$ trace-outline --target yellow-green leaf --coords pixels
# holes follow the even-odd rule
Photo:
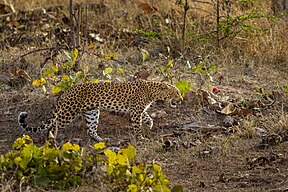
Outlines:
[[[15,142],[13,143],[12,148],[15,149],[19,149],[23,147],[23,146],[27,146],[27,143],[31,143],[32,141],[31,137],[27,135],[25,135],[21,138],[17,138]]]
[[[184,97],[187,91],[190,91],[192,89],[188,82],[186,80],[182,80],[178,82],[177,81],[176,86],[179,90],[182,96]]]
[[[115,152],[111,150],[105,150],[104,153],[108,158],[109,165],[110,164],[114,164],[116,162],[117,156]]]
[[[135,164],[132,168],[132,173],[135,177],[135,175],[143,173],[143,170],[136,165]]]
[[[162,170],[160,169],[162,169],[160,165],[156,164],[153,164],[154,174],[158,176],[161,176],[162,172]]]
[[[59,93],[61,90],[61,88],[57,86],[53,86],[55,87],[52,87],[51,92],[55,94]]]
[[[52,70],[56,73],[57,71],[58,73],[58,65],[51,65]]]
[[[117,160],[117,156],[116,153],[111,150],[105,150],[104,153],[108,158],[108,162],[111,166],[111,164],[115,164],[116,160]]]
[[[171,68],[173,67],[173,59],[169,60],[169,61],[166,67],[170,69]]]
[[[122,74],[124,70],[123,68],[119,68],[117,71],[118,74]]]
[[[114,168],[113,168],[116,163],[117,165],[117,157],[116,153],[111,150],[105,150],[104,153],[108,158],[108,163],[107,167],[109,176],[113,171]]]
[[[113,70],[111,67],[107,67],[109,68],[105,68],[104,73],[106,75],[110,74]]]
[[[129,168],[130,166],[127,156],[125,155],[118,154],[117,156],[117,160],[118,164],[125,166],[126,164]]]
[[[125,155],[128,159],[130,161],[134,158],[136,154],[136,150],[134,146],[130,145],[126,148],[122,148],[119,152],[119,154],[121,154]]]
[[[96,143],[94,146],[95,149],[97,150],[101,150],[105,148],[106,148],[106,146],[105,142],[98,142],[100,143]]]
[[[39,79],[33,81],[32,84],[34,86],[41,86],[45,84],[46,82],[46,81],[43,77]]]
[[[163,179],[162,183],[167,186],[171,185],[171,182],[167,179]]]
[[[35,86],[39,86],[40,85],[40,81],[38,80],[33,80],[32,85]]]
[[[77,77],[81,79],[83,76],[82,71],[78,71],[76,74]]]
[[[68,81],[69,80],[69,76],[67,75],[63,75],[61,79],[61,81]]]
[[[51,69],[50,69],[46,69],[48,70],[43,71],[42,75],[45,77],[48,77],[46,76],[51,77],[55,72],[52,67]]]
[[[169,188],[168,187],[164,185],[159,184],[157,185],[154,187],[153,186],[153,191],[156,192],[171,192]]]
[[[15,163],[19,165],[21,163],[22,159],[19,155],[18,158],[17,156],[14,160]]]
[[[90,67],[86,66],[84,72],[84,74],[87,74],[89,70],[89,68]]]
[[[65,150],[63,151],[68,150],[80,151],[80,146],[77,144],[72,144],[69,142],[66,143],[62,145],[62,150]]]
[[[140,49],[140,50],[142,54],[142,58],[143,62],[148,60],[150,57],[150,55],[148,51],[144,49]]]
[[[127,189],[127,192],[136,192],[140,191],[137,186],[138,185],[132,184],[130,184]]]
[[[113,53],[110,53],[109,55],[105,57],[107,60],[111,60],[116,57],[118,57],[118,55]]]
[[[94,83],[98,83],[99,81],[99,79],[92,79],[91,82]]]
[[[76,61],[78,56],[78,49],[74,49],[73,53],[72,51],[71,53],[71,57],[72,61]]]
[[[29,164],[30,160],[30,159],[23,158],[19,157],[16,157],[14,160],[15,163],[18,164],[24,171],[26,169],[28,164]]]

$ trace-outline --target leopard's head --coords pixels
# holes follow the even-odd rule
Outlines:
[[[178,88],[173,85],[170,84],[165,82],[162,82],[160,86],[160,91],[159,95],[163,101],[168,99],[170,103],[171,107],[176,107],[175,101],[176,102],[178,102],[183,100],[183,98]]]

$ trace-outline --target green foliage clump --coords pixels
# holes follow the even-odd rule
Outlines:
[[[162,171],[161,166],[153,162],[149,164],[144,162],[136,164],[132,162],[136,154],[136,149],[131,144],[126,148],[120,149],[117,153],[109,149],[107,149],[105,143],[101,142],[94,145],[92,152],[88,153],[84,147],[81,148],[78,144],[72,144],[68,142],[57,148],[50,145],[49,142],[39,147],[35,145],[29,136],[25,136],[16,140],[12,147],[14,149],[0,156],[0,170],[2,179],[8,179],[15,178],[20,182],[25,181],[29,184],[46,187],[50,187],[60,189],[68,189],[74,186],[78,186],[86,182],[93,174],[87,174],[96,170],[90,168],[95,167],[97,168],[97,175],[106,187],[116,191],[128,191],[132,192],[145,191],[153,191],[170,192],[169,187],[171,184]]]
[[[89,74],[88,74],[90,70],[88,66],[84,68],[76,67],[77,60],[79,60],[78,56],[79,54],[78,49],[74,49],[74,51],[69,52],[65,52],[66,57],[67,59],[65,63],[59,64],[53,64],[46,69],[42,71],[42,77],[33,81],[31,85],[40,87],[41,86],[45,93],[47,92],[46,87],[51,87],[51,92],[55,94],[60,93],[58,92],[64,91],[72,87],[79,82],[84,83],[88,82],[98,83],[99,79],[92,78],[88,78]],[[118,68],[117,70],[113,70],[110,66],[102,69],[102,75],[107,82],[111,82],[111,77],[113,73],[119,75],[123,74],[124,70],[123,68]],[[101,54],[97,55],[100,59],[111,60],[115,59],[117,56],[117,54],[111,53],[109,55],[105,56]],[[89,44],[88,49],[92,49],[91,46],[94,46]]]
[[[124,189],[129,192],[147,191],[164,192],[169,192],[170,190],[169,188],[170,184],[163,172],[161,166],[155,163],[150,164],[142,163],[132,165],[131,162],[136,154],[136,149],[130,144],[126,149],[122,149],[117,153],[110,150],[107,150],[104,152],[108,159],[105,163],[105,168],[107,172],[105,176],[106,179],[114,184],[113,191],[121,191]]]
[[[50,83],[52,84],[52,90],[51,88],[52,93],[56,94],[63,90],[65,90],[69,88],[74,86],[75,83],[79,82],[83,82],[87,81],[86,76],[89,70],[87,66],[84,70],[80,70],[76,71],[74,70],[78,56],[78,50],[76,49],[73,51],[69,52],[65,52],[66,58],[67,56],[67,61],[63,63],[60,65],[54,64],[52,65],[47,69],[42,72],[42,77],[33,81],[31,85],[38,86],[42,86],[43,90],[46,92],[45,84]]]
[[[37,147],[29,136],[25,136],[22,138],[18,138],[12,146],[13,150],[0,157],[0,169],[5,175],[7,177],[15,175],[18,181],[24,179],[30,183],[43,186],[52,185],[57,188],[69,188],[69,187],[81,184],[84,172],[92,161],[92,156],[87,156],[85,150],[80,148],[77,144],[66,143],[59,149],[51,147],[48,142],[42,147]]]
[[[183,98],[184,96],[185,98],[185,96],[187,92],[187,91],[191,91],[192,89],[191,85],[186,80],[182,80],[178,82],[177,81],[176,86],[179,90]]]

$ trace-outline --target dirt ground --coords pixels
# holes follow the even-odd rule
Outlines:
[[[137,147],[137,161],[158,162],[173,185],[182,185],[185,191],[251,191],[288,192],[288,96],[282,85],[288,83],[288,72],[287,61],[279,61],[279,65],[266,65],[256,64],[249,66],[239,64],[219,66],[218,73],[213,75],[214,82],[205,90],[196,86],[186,94],[185,100],[175,108],[171,108],[166,102],[154,102],[148,112],[154,118],[154,126],[152,130],[145,129],[146,141]],[[30,39],[24,35],[15,40],[16,33],[7,35],[2,29],[3,38],[1,54],[0,95],[0,153],[3,154],[9,151],[15,139],[22,136],[23,132],[17,123],[17,117],[20,111],[27,111],[29,115],[27,119],[28,123],[36,127],[52,116],[52,110],[55,103],[56,97],[49,93],[44,94],[41,88],[36,87],[21,77],[15,82],[11,79],[3,78],[8,72],[13,63],[18,67],[26,70],[33,79],[39,78],[40,59],[44,60],[45,56],[38,53],[28,55],[25,61],[12,61],[17,57],[24,54],[28,48],[40,48],[49,46],[53,43],[44,41],[41,45],[34,43],[40,40]],[[110,113],[103,111],[100,115],[99,136],[111,138],[110,146],[124,146],[133,136],[128,116]],[[86,127],[84,118],[80,115],[68,128],[59,131],[58,138],[59,143],[70,141],[85,146],[93,145],[93,141],[86,135]],[[149,62],[156,68],[166,60],[157,57],[141,66],[138,64],[126,66],[133,72],[149,68]],[[40,135],[32,135],[34,142],[39,145],[46,139]],[[74,191],[94,191],[88,185],[74,189]],[[234,106],[233,110],[225,113],[223,109],[230,104]],[[220,92],[213,94],[212,87],[220,88]],[[255,87],[263,87],[265,92],[255,91]],[[133,48],[125,44],[125,53]],[[83,61],[90,62],[94,59],[84,57]],[[102,25],[103,29],[109,31],[109,26]],[[119,44],[126,41],[125,37],[121,36],[122,40]],[[212,96],[215,101],[212,105],[210,101]],[[133,62],[138,56],[132,57]],[[13,81],[13,87],[8,83]],[[270,98],[266,93],[272,93]],[[150,76],[157,76],[156,72]],[[33,46],[27,46],[32,42]],[[104,52],[109,48],[105,47]]]
[[[154,103],[148,113],[153,114],[159,114],[154,119],[154,129],[145,131],[149,140],[137,148],[139,161],[143,160],[148,161],[155,160],[161,164],[165,173],[173,184],[179,184],[183,186],[185,191],[286,191],[288,186],[288,168],[287,135],[282,137],[283,141],[275,144],[271,141],[268,145],[262,146],[264,135],[271,135],[270,128],[269,116],[280,111],[284,112],[288,110],[287,97],[279,96],[279,101],[272,106],[261,110],[258,115],[257,127],[267,130],[263,133],[244,133],[246,128],[240,126],[234,130],[230,130],[222,125],[224,116],[204,107],[196,108],[186,100],[174,110],[164,103]],[[14,140],[23,134],[17,123],[17,115],[22,111],[29,111],[28,124],[38,125],[51,116],[53,100],[50,96],[39,95],[28,89],[15,91],[16,90],[4,91],[1,95],[1,119],[0,123],[1,155],[9,150]],[[128,140],[133,138],[128,117],[103,112],[100,119],[99,134],[103,137],[111,138],[110,146],[120,146]],[[80,116],[67,128],[59,131],[59,142],[73,141],[85,146],[93,144],[86,133],[85,120]],[[172,147],[163,148],[163,136],[168,138],[175,143]],[[195,122],[199,128],[189,128],[183,131],[180,127]],[[41,144],[44,140],[40,135],[34,135],[34,142]]]

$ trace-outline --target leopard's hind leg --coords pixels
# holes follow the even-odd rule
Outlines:
[[[48,138],[55,137],[55,138],[57,137],[58,129],[64,128],[68,126],[76,117],[77,113],[76,110],[72,110],[72,108],[68,109],[60,109],[56,112],[54,114],[54,118],[50,118],[52,119],[48,120],[49,126],[47,126],[48,132]]]

